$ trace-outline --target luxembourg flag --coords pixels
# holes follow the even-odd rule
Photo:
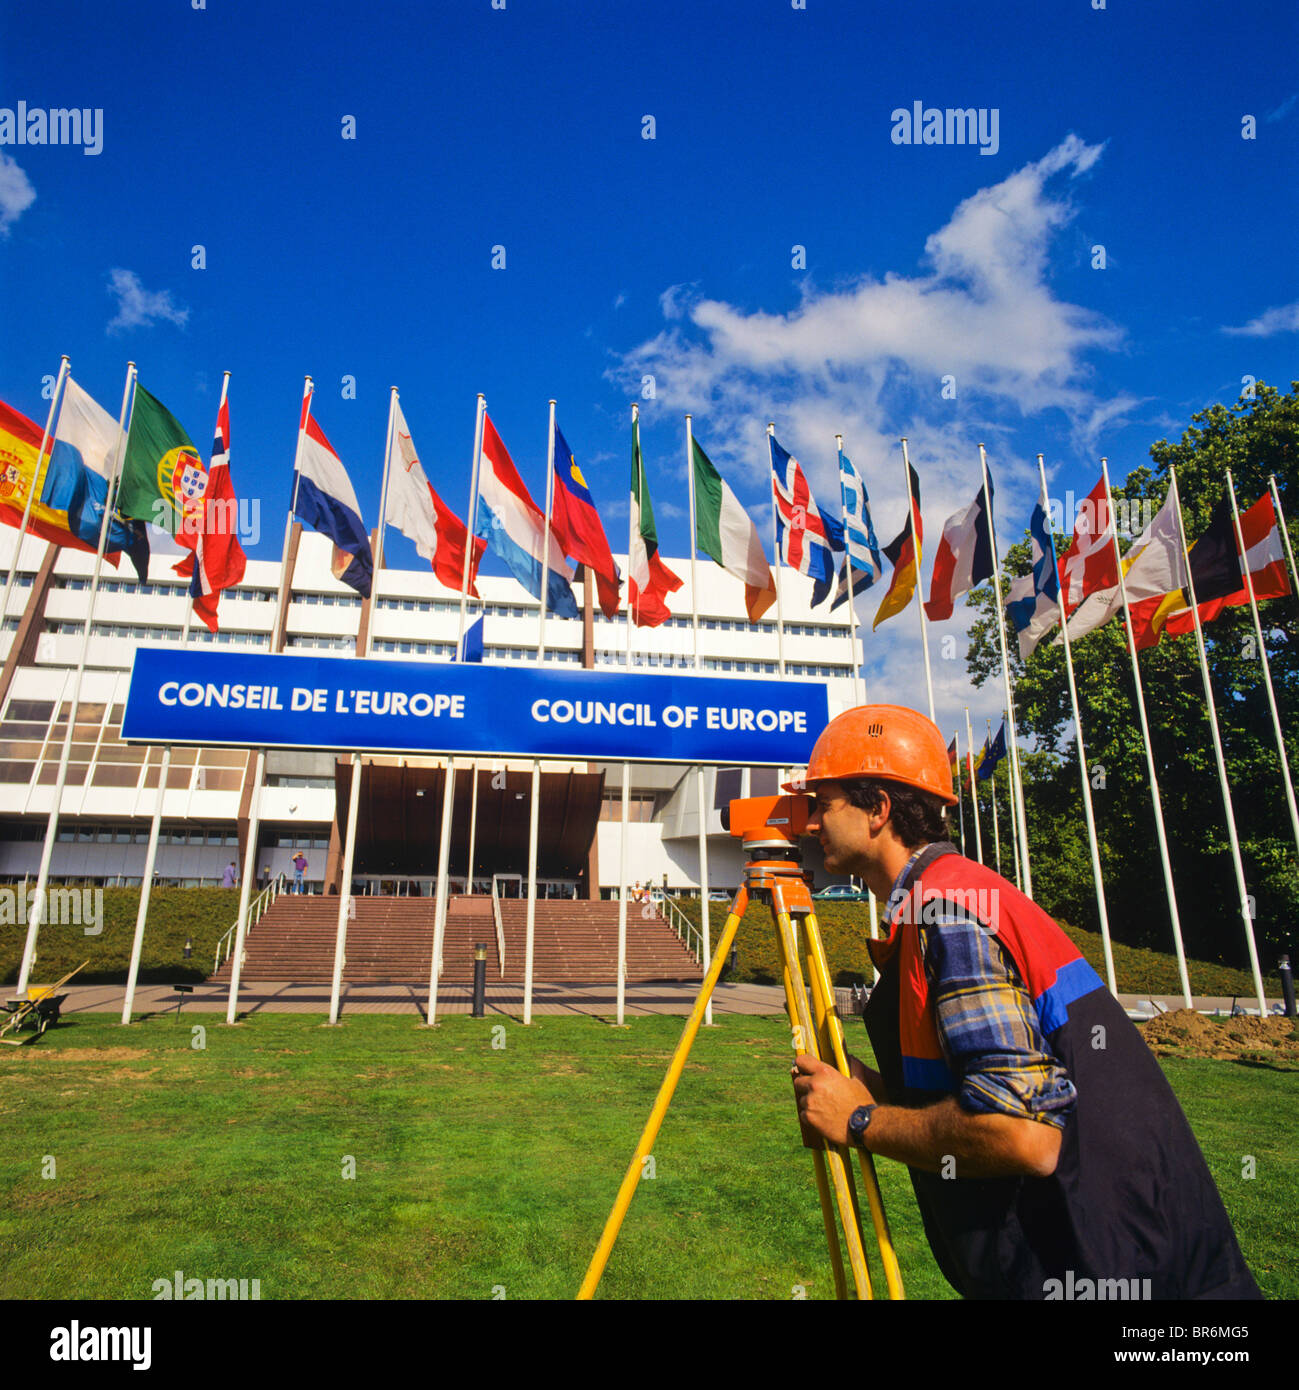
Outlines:
[[[533,597],[540,600],[546,526],[544,515],[532,500],[489,417],[484,416],[479,487],[474,530],[507,565],[516,578]],[[547,613],[557,617],[578,618],[579,612],[570,584],[575,574],[563,556],[559,537],[552,530],[548,541]]]
[[[300,425],[299,466],[295,474],[294,513],[302,522],[329,537],[335,543],[331,568],[334,576],[366,598],[370,595],[373,572],[373,556],[353,487],[340,460],[310,412],[309,395],[304,398]]]
[[[788,566],[814,579],[811,606],[816,606],[828,596],[835,579],[834,554],[845,549],[843,526],[819,508],[798,462],[779,445],[772,432],[768,434],[772,467],[778,555]]]

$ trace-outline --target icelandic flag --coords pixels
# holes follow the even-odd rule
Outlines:
[[[612,620],[618,611],[621,577],[613,558],[593,500],[572,453],[556,422],[554,429],[554,491],[551,521],[551,528],[566,556],[588,567],[595,575],[600,606],[605,617]]]
[[[310,395],[304,398],[300,423],[299,466],[295,474],[294,513],[302,522],[330,538],[335,545],[331,568],[334,576],[366,598],[370,595],[373,572],[373,556],[354,490],[342,463],[310,412]]]
[[[485,618],[481,615],[465,632],[459,646],[455,660],[462,663],[482,663],[484,659],[484,628]]]
[[[869,589],[882,575],[882,559],[869,508],[869,501],[864,482],[847,456],[839,451],[841,493],[847,554],[839,575],[835,596],[831,606],[831,612],[852,596]],[[850,569],[859,572],[850,575]]]
[[[532,500],[489,417],[484,416],[479,487],[474,530],[507,565],[516,578],[531,595],[540,601],[543,555],[548,555],[547,612],[557,617],[578,618],[579,612],[570,584],[573,574],[561,551],[560,538],[551,531],[548,551],[544,549],[545,517]]]
[[[69,377],[66,383],[51,455],[47,466],[41,500],[42,504],[68,515],[68,529],[92,550],[96,550],[108,492],[108,481],[121,436],[119,424]],[[150,551],[144,522],[123,520],[115,514],[110,518],[105,552],[127,552],[142,583],[146,581]]]
[[[799,463],[779,445],[773,434],[769,434],[776,522],[777,556],[789,566],[813,579],[812,607],[827,598],[835,578],[834,553],[845,550],[844,527],[818,507]]]
[[[221,592],[243,580],[247,561],[238,536],[238,505],[229,472],[229,423],[228,402],[224,399],[220,405],[205,490],[195,500],[186,499],[179,542],[193,545],[193,551],[173,567],[175,572],[191,580],[189,588],[195,612],[212,633],[218,632],[218,605]]]
[[[1006,611],[1017,631],[1021,656],[1026,661],[1045,632],[1059,617],[1060,586],[1054,546],[1046,511],[1039,500],[1034,509],[1030,525],[1032,548],[1032,572],[1014,580],[1009,587],[1005,604]]]

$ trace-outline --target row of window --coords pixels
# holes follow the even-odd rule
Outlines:
[[[71,823],[61,822],[57,835],[58,843],[147,844],[150,833],[149,825]],[[233,828],[194,826],[164,826],[160,829],[159,844],[175,845],[233,846],[238,844],[238,837]],[[5,822],[0,828],[0,837],[9,842],[31,841],[44,842],[46,828],[45,822]]]
[[[772,660],[764,661],[705,657],[698,663],[701,670],[772,675],[779,675],[779,662]],[[632,667],[695,669],[693,657],[681,654],[632,653]],[[852,678],[852,667],[845,665],[823,665],[786,661],[785,675]],[[627,666],[626,652],[596,651],[595,664],[603,666]]]
[[[103,623],[96,620],[93,627],[93,635],[103,637],[117,637],[158,642],[180,641],[182,629],[178,627],[167,627]],[[262,647],[269,646],[270,638],[268,634],[223,628],[215,635],[202,625],[191,628],[188,640],[191,644],[211,644]],[[52,620],[47,622],[45,630],[58,634],[81,634],[84,627],[84,619],[62,621]]]
[[[180,581],[175,583],[152,581],[143,584],[126,580],[101,578],[97,587],[99,593],[117,593],[124,592],[146,596],[167,597],[185,597],[189,591],[189,581]],[[271,589],[232,587],[223,591],[221,598],[238,601],[274,602],[277,597],[276,591]],[[91,580],[83,577],[57,577],[53,582],[53,588],[75,591],[89,590]],[[30,585],[31,579],[27,578],[25,582]]]

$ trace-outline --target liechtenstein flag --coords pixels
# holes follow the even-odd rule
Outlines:
[[[776,521],[778,559],[814,580],[811,605],[816,606],[828,595],[835,578],[834,553],[845,550],[843,525],[819,509],[798,462],[778,444],[773,434],[769,433]]]
[[[613,560],[605,533],[584,478],[577,466],[574,457],[556,423],[554,429],[554,464],[555,472],[551,527],[565,554],[571,559],[586,566],[595,574],[601,611],[608,620],[618,613],[621,576]]]
[[[333,575],[365,597],[370,595],[373,571],[373,556],[353,487],[340,460],[310,412],[309,395],[304,398],[300,426],[299,463],[294,482],[294,513],[302,522],[329,537],[335,543],[331,567]]]

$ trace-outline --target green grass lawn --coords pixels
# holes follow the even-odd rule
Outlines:
[[[492,1298],[570,1298],[576,1292],[681,1028],[680,1018],[643,1018],[620,1030],[592,1020],[542,1018],[530,1027],[454,1016],[430,1031],[408,1015],[357,1016],[332,1029],[301,1015],[263,1015],[231,1029],[212,1016],[154,1019],[125,1029],[106,1015],[80,1015],[29,1047],[0,1049],[0,1192],[0,1287],[9,1298],[151,1298],[154,1279],[259,1278],[262,1298]],[[728,1018],[701,1033],[654,1151],[655,1177],[643,1179],[600,1288],[602,1297],[788,1299],[800,1285],[810,1299],[833,1296],[809,1155],[799,1145],[788,1074],[788,1030],[782,1018]],[[1299,1159],[1287,1138],[1299,1130],[1299,1073],[1243,1064],[1173,1060],[1163,1064],[1197,1132],[1257,1279],[1270,1297],[1299,1296],[1292,1254],[1299,1234]],[[952,1297],[926,1247],[904,1168],[881,1159],[877,1165],[908,1291],[912,1298]],[[1255,1158],[1257,1177],[1242,1179],[1242,1155]],[[195,1024],[206,1027],[205,1049],[191,1047]]]

